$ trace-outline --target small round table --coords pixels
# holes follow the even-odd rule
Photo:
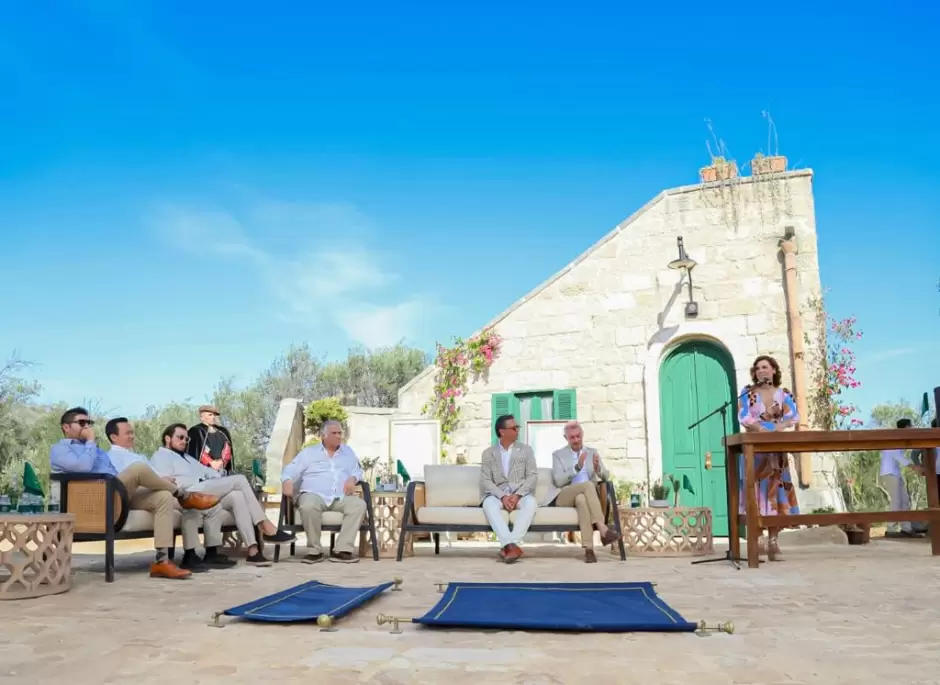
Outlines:
[[[0,518],[0,600],[32,598],[65,592],[70,589],[72,545],[75,517],[71,514],[44,514],[28,515],[1,513]]]

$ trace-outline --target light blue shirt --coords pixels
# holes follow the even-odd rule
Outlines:
[[[50,464],[52,473],[98,473],[116,476],[118,472],[113,465],[107,452],[99,448],[94,441],[86,442],[64,438],[52,446],[50,452]]]
[[[311,493],[320,496],[327,505],[344,496],[344,483],[352,476],[357,482],[362,479],[363,475],[358,458],[354,451],[346,445],[341,445],[331,458],[321,443],[302,450],[282,471],[281,476],[282,482],[290,480],[299,483],[298,493]]]

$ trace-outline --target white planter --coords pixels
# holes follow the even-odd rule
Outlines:
[[[651,499],[649,502],[649,506],[653,508],[670,508],[669,500],[663,500]]]

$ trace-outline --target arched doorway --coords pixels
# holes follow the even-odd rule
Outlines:
[[[667,355],[660,367],[660,402],[663,475],[672,474],[680,480],[687,475],[696,494],[681,491],[681,505],[711,507],[713,514],[713,535],[728,536],[725,460],[722,439],[724,434],[720,413],[690,431],[689,426],[736,395],[734,367],[730,355],[719,345],[703,340],[694,340],[680,344]],[[737,430],[737,408],[732,404],[727,414],[727,429],[730,434]],[[711,468],[706,468],[706,455],[711,452]]]

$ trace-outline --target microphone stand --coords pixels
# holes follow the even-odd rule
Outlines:
[[[737,516],[738,512],[730,510],[730,477],[727,470],[732,467],[727,458],[728,453],[726,444],[728,436],[728,408],[737,401],[738,397],[729,400],[691,424],[688,429],[692,430],[713,416],[720,414],[722,423],[723,435],[723,448],[725,455],[726,483],[726,498],[729,510],[729,516]],[[740,570],[740,563],[747,559],[732,557],[729,537],[729,548],[723,557],[693,561],[691,565],[728,561],[734,566],[736,570]],[[734,463],[733,467],[738,469],[738,464]]]

